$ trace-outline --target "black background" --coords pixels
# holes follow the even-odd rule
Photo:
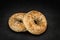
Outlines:
[[[35,1],[29,0],[31,1],[26,0],[18,1],[2,1],[4,0],[0,1],[0,40],[60,40],[60,24],[59,26],[60,22],[60,3],[59,5],[60,1],[56,0],[51,0],[53,1],[49,0],[48,1],[46,0],[41,0],[43,1],[39,0],[41,1],[35,0],[37,1],[33,0]],[[11,15],[16,12],[28,12],[32,10],[35,10],[40,11],[45,15],[47,19],[48,24],[47,28],[48,27],[45,33],[42,34],[37,36],[35,35],[33,35],[27,32],[21,33],[16,33],[10,30],[8,24],[8,20]]]

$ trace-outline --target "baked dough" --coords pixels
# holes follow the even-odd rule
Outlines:
[[[43,33],[43,31],[44,33],[47,28],[47,22],[46,18],[42,13],[38,11],[32,10],[33,11],[29,11],[25,16],[24,14],[23,22],[25,26],[26,30],[33,34],[38,35]]]
[[[16,32],[25,32],[26,30],[26,29],[23,22],[23,18],[25,14],[26,13],[16,13],[14,14],[10,17],[8,22],[10,29]]]

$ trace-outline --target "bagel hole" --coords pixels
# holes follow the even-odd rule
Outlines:
[[[37,24],[38,24],[36,19],[35,21],[34,19],[34,23]]]
[[[21,23],[23,23],[23,21],[22,20],[14,19],[17,21]]]
[[[42,20],[43,19],[37,20],[39,19],[35,19],[34,22],[35,24],[40,25]]]
[[[21,21],[20,19],[19,22],[23,23],[22,19]]]

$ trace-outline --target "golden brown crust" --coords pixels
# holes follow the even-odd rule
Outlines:
[[[24,16],[23,21],[27,30],[31,33],[37,35],[41,34],[41,33],[45,32],[45,31],[47,27],[47,21],[44,15],[40,12],[33,10],[29,12]],[[36,20],[37,22],[37,24],[33,21]]]
[[[10,17],[8,22],[10,29],[11,29],[16,32],[22,32],[26,31],[26,30],[23,23],[19,22],[19,20],[22,20],[23,22],[23,18],[25,14],[26,13],[16,13],[14,14]]]

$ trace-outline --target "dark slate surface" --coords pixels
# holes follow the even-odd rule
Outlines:
[[[60,24],[59,26],[60,22],[60,14],[59,1],[48,1],[50,0],[46,1],[42,0],[43,1],[28,1],[24,0],[26,1],[22,0],[24,1],[10,1],[12,2],[8,1],[0,1],[1,6],[0,9],[0,18],[1,16],[0,23],[0,40],[59,40],[60,38]],[[44,32],[43,34],[36,36],[37,35],[33,35],[28,32],[16,33],[10,30],[8,24],[8,20],[11,15],[16,12],[29,12],[31,10],[35,10],[40,11],[45,15],[47,19],[48,24],[47,28],[48,27],[46,31],[47,32]]]

